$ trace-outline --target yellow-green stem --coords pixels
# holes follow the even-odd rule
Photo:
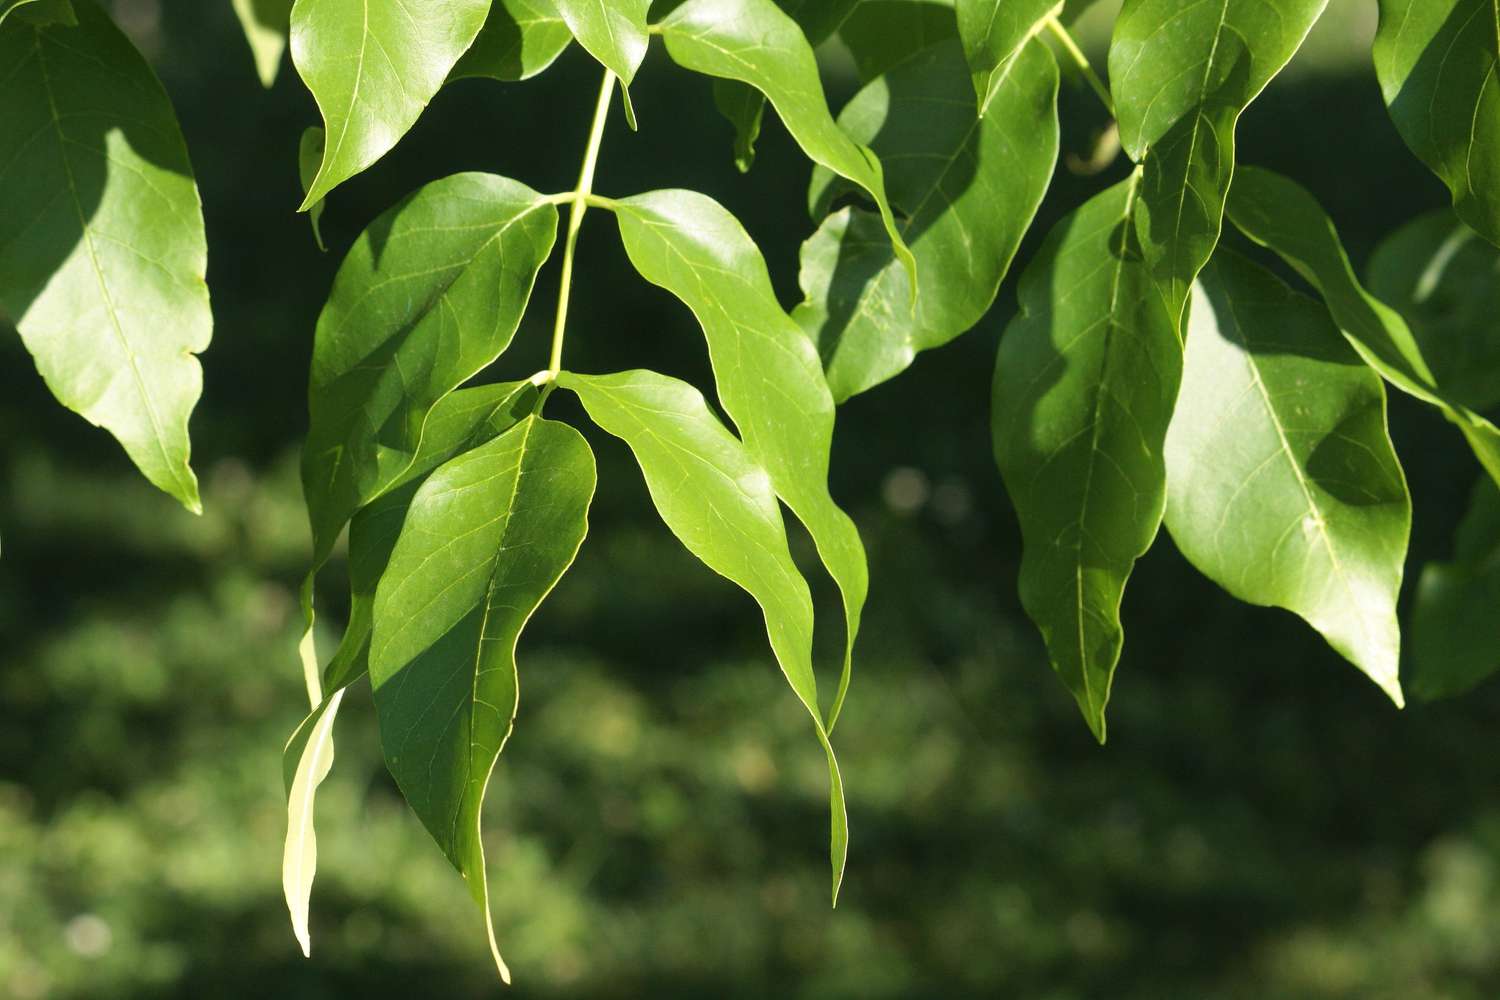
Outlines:
[[[1093,69],[1087,58],[1066,27],[1054,15],[1047,18],[1046,26],[1067,53],[1087,82],[1101,101],[1111,117],[1116,117],[1113,101],[1109,89]]]

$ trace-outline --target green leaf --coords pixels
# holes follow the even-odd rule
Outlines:
[[[482,802],[491,773],[512,728],[518,702],[515,648],[528,619],[572,563],[587,531],[587,516],[596,481],[594,458],[582,436],[566,425],[530,415],[496,439],[443,465],[417,490],[376,597],[369,666],[385,759],[404,796],[462,877],[484,912],[492,954],[506,983],[510,977],[497,948],[489,907],[481,828]]]
[[[509,344],[524,311],[538,270],[548,256],[556,236],[557,211],[545,198],[515,180],[467,172],[428,184],[381,216],[358,238],[339,270],[316,329],[309,391],[310,425],[302,462],[303,484],[314,535],[314,567],[322,565],[340,532],[354,512],[392,486],[414,461],[428,413],[438,401],[496,359]]]
[[[573,35],[583,47],[620,80],[622,96],[629,126],[633,131],[637,125],[628,89],[647,51],[649,39],[647,21],[651,0],[551,0]]]
[[[1049,19],[1057,16],[1063,10],[1063,0],[957,0],[958,29],[971,70],[981,116],[986,111],[1029,42],[1045,29]]]
[[[1424,700],[1448,697],[1468,691],[1500,670],[1500,618],[1494,611],[1500,604],[1500,491],[1491,479],[1481,479],[1475,488],[1468,511],[1458,529],[1452,562],[1428,564],[1421,573],[1411,622],[1413,676],[1410,685],[1413,693]]]
[[[292,11],[290,43],[294,65],[319,105],[328,139],[325,157],[300,209],[306,211],[339,184],[369,167],[392,148],[414,123],[476,37],[485,20],[492,0],[452,0],[417,13],[399,0],[298,0]]]
[[[1291,610],[1317,629],[1335,649],[1367,674],[1400,706],[1403,699],[1398,678],[1399,638],[1396,609],[1411,522],[1411,499],[1387,429],[1384,385],[1342,338],[1324,310],[1248,260],[1222,249],[1202,274],[1192,303],[1181,392],[1167,438],[1168,500],[1165,522],[1180,551],[1201,571],[1241,601]]]
[[[233,8],[240,23],[254,59],[258,75],[264,87],[270,89],[274,84],[287,47],[291,12],[295,0],[232,0]]]
[[[852,57],[861,81],[868,82],[896,67],[928,47],[958,36],[958,27],[952,0],[867,0],[855,9],[839,29],[839,36]]]
[[[739,431],[749,458],[768,472],[774,491],[807,527],[828,570],[840,588],[848,628],[842,679],[828,722],[833,726],[847,686],[852,652],[868,587],[868,570],[858,530],[828,494],[828,471],[834,424],[834,404],[817,351],[777,301],[763,257],[751,238],[731,214],[705,195],[680,190],[653,192],[617,202],[616,212],[623,241],[631,261],[646,280],[669,290],[691,308],[706,336],[721,405]]]
[[[1380,19],[1373,50],[1376,72],[1391,116],[1407,145],[1450,189],[1458,216],[1492,243],[1500,244],[1500,18],[1493,0],[1380,0]]]
[[[454,67],[451,79],[482,77],[508,82],[528,79],[546,70],[571,43],[573,36],[551,0],[493,0],[487,20],[470,48]]]
[[[912,286],[872,213],[851,205],[829,216],[803,247],[800,280],[805,299],[793,314],[819,345],[836,399],[841,401],[891,378],[909,366],[917,352],[943,345],[975,325],[993,303],[1000,283],[1050,183],[1058,151],[1056,104],[1058,77],[1053,57],[1039,41],[1027,47],[995,96],[989,115],[977,119],[969,73],[957,43],[935,45],[862,89],[840,115],[840,123],[857,139],[868,140],[889,165],[888,190],[904,218],[899,230],[914,252],[922,291],[913,314],[908,307]],[[816,208],[825,207],[838,191],[829,174],[815,172],[812,195]]]
[[[1193,279],[1208,260],[1220,237],[1224,207],[1234,169],[1236,120],[1295,53],[1327,4],[1327,0],[1209,0],[1185,5],[1179,0],[1127,0],[1116,22],[1108,61],[1123,149],[1145,167],[1139,217],[1142,247],[1154,276],[1163,289],[1180,329]]]
[[[1356,277],[1333,222],[1312,195],[1294,181],[1262,168],[1244,167],[1238,173],[1228,201],[1228,214],[1238,229],[1283,258],[1325,298],[1334,319],[1364,360],[1401,390],[1436,407],[1461,429],[1482,464],[1500,481],[1500,429],[1466,405],[1464,395],[1450,387],[1454,378],[1462,380],[1464,343],[1482,343],[1491,313],[1484,326],[1441,340],[1420,344],[1400,314],[1365,290]],[[1414,281],[1432,258],[1416,259],[1403,253],[1396,267],[1409,267]],[[1438,380],[1429,366],[1429,358],[1435,359],[1446,378]],[[1492,250],[1483,253],[1493,261]],[[1478,279],[1488,285],[1483,272]]]
[[[185,146],[169,99],[143,58],[92,1],[78,0],[75,26],[8,20],[0,29],[0,186],[7,208],[0,212],[0,313],[9,314],[53,394],[63,404],[114,435],[147,479],[195,512],[201,509],[196,479],[189,465],[189,417],[201,393],[202,372],[195,355],[208,347],[213,322],[205,280],[206,245],[200,200]]]
[[[315,126],[304,129],[299,142],[298,161],[300,182],[305,192],[310,188],[324,155],[326,137],[323,129]],[[322,236],[320,223],[325,207],[325,202],[321,199],[309,207],[308,216],[316,244],[320,250],[326,252],[327,248]]]
[[[916,264],[897,227],[887,196],[881,163],[870,149],[857,143],[839,128],[829,111],[813,51],[797,22],[780,10],[772,0],[688,0],[663,20],[659,26],[671,58],[686,69],[723,79],[738,80],[765,94],[796,142],[814,162],[855,183],[875,201],[887,233],[912,283],[913,303],[916,291]]]
[[[1020,519],[1024,545],[1019,584],[1023,606],[1042,632],[1053,667],[1073,694],[1097,739],[1105,740],[1105,709],[1123,641],[1119,615],[1125,584],[1136,560],[1149,549],[1161,522],[1166,487],[1162,449],[1181,374],[1181,349],[1171,316],[1145,264],[1135,233],[1140,171],[1092,199],[1056,226],[1019,281],[1020,312],[1001,338],[993,391],[993,438],[997,463]]]
[[[334,756],[332,730],[344,692],[341,687],[320,703],[295,731],[283,751],[283,775],[288,801],[288,824],[283,853],[283,890],[295,936],[305,956],[310,956],[309,910],[311,890],[318,862],[314,814],[317,789],[330,773]]]
[[[350,522],[349,547],[350,612],[342,641],[324,673],[324,688],[333,692],[351,683],[368,670],[368,651],[376,591],[397,541],[414,494],[434,469],[500,435],[532,412],[537,390],[528,382],[510,382],[457,390],[440,400],[429,413],[418,452],[411,464],[384,494],[359,510]]]
[[[69,0],[0,0],[0,23],[4,22],[9,14],[17,12],[18,18],[34,26],[43,27],[53,25],[77,27],[77,16]]]
[[[872,0],[778,0],[778,6],[798,23],[810,44],[814,46],[820,45],[838,31],[861,6],[867,6]]]
[[[836,900],[847,857],[848,833],[842,782],[834,752],[821,718],[812,661],[813,609],[807,585],[792,559],[770,474],[712,414],[700,392],[685,383],[652,372],[637,371],[605,376],[559,375],[559,384],[577,394],[595,424],[628,444],[642,468],[651,497],[668,528],[701,562],[747,591],[762,608],[773,652],[794,692],[810,714],[829,766],[833,895]]]

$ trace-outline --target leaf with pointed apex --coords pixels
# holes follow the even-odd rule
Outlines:
[[[269,90],[274,84],[287,47],[291,12],[295,0],[233,0],[233,8],[240,23],[254,60],[258,75],[264,87]]]
[[[450,79],[483,77],[507,82],[527,80],[549,68],[573,40],[573,35],[551,0],[493,0],[487,19],[472,45],[454,67]]]
[[[1243,167],[1238,171],[1227,203],[1230,220],[1249,238],[1278,254],[1321,293],[1338,325],[1364,360],[1400,390],[1437,407],[1462,431],[1482,464],[1500,481],[1500,429],[1470,407],[1460,386],[1464,383],[1468,344],[1484,341],[1466,329],[1459,335],[1425,342],[1415,337],[1402,315],[1364,289],[1356,277],[1333,222],[1313,196],[1294,181],[1263,168]],[[1433,244],[1420,259],[1403,254],[1398,267],[1408,270],[1414,282],[1442,249]],[[1493,269],[1494,251],[1486,248],[1481,255],[1490,258]],[[1444,374],[1436,378],[1429,362]],[[1482,269],[1479,282],[1489,285]]]
[[[1458,216],[1492,243],[1500,244],[1500,16],[1493,0],[1379,0],[1380,18],[1373,50],[1376,72],[1391,116],[1407,145],[1449,187]]]
[[[1500,604],[1500,491],[1491,479],[1480,479],[1474,490],[1468,511],[1458,529],[1452,561],[1428,563],[1420,575],[1410,629],[1412,646],[1410,690],[1421,699],[1437,699],[1464,693],[1500,671],[1500,618],[1494,611]]]
[[[839,36],[852,57],[861,81],[868,82],[889,71],[928,47],[958,36],[958,28],[952,0],[867,0],[855,9],[839,29]]]
[[[205,280],[206,244],[200,200],[185,145],[170,100],[144,59],[94,2],[77,0],[75,26],[7,19],[0,31],[0,186],[6,206],[0,213],[0,313],[10,316],[48,386],[62,404],[114,435],[146,478],[195,512],[201,509],[197,481],[190,467],[189,417],[201,393],[202,374],[195,355],[208,347],[213,322]]]
[[[288,800],[288,824],[283,853],[283,891],[294,933],[305,957],[310,955],[309,911],[311,891],[317,864],[317,849],[314,813],[317,789],[330,773],[334,757],[332,730],[344,693],[343,687],[335,690],[308,715],[293,734],[283,751],[283,777]]]
[[[414,494],[434,469],[502,434],[532,411],[537,392],[529,381],[485,385],[458,390],[441,399],[428,414],[418,452],[410,465],[385,493],[358,511],[351,520],[349,536],[349,577],[351,594],[348,621],[342,641],[324,673],[324,690],[335,691],[353,682],[367,670],[368,649],[376,591],[394,549]]]
[[[605,431],[625,441],[637,458],[656,508],[673,534],[701,561],[748,592],[762,608],[773,652],[789,684],[812,718],[816,735],[826,754],[830,776],[831,856],[835,901],[847,858],[848,831],[842,783],[837,762],[821,717],[812,662],[813,609],[807,584],[792,559],[770,474],[712,414],[700,392],[687,384],[647,370],[605,376],[559,375],[558,384],[576,393],[593,420]]]
[[[353,512],[380,495],[407,470],[417,452],[427,416],[434,404],[496,359],[509,344],[524,311],[539,267],[548,257],[556,235],[557,211],[544,197],[518,182],[487,174],[458,174],[426,185],[381,216],[358,238],[339,270],[316,330],[309,392],[310,426],[303,454],[303,484],[314,535],[314,567],[321,565]]]
[[[881,163],[870,149],[854,141],[836,124],[828,108],[813,51],[797,22],[780,10],[772,0],[687,0],[659,24],[669,55],[684,68],[721,79],[739,80],[765,95],[796,142],[814,162],[855,183],[875,201],[890,240],[912,283],[909,293],[915,303],[916,263],[899,232],[887,196]]]
[[[1180,329],[1192,283],[1218,243],[1235,160],[1235,127],[1240,115],[1296,52],[1329,0],[1209,0],[1185,5],[1181,0],[1127,0],[1116,22],[1109,55],[1110,76],[1123,149],[1145,169],[1140,198],[1139,226],[1142,248]]]
[[[985,112],[1028,43],[1044,30],[1049,19],[1057,16],[1063,10],[1063,0],[957,0],[957,23],[970,69],[981,115]]]
[[[628,255],[643,278],[676,294],[693,312],[705,332],[721,405],[738,429],[749,457],[768,472],[774,490],[806,526],[828,571],[840,588],[847,625],[847,643],[839,691],[828,719],[832,727],[847,688],[853,648],[868,587],[868,570],[857,527],[828,494],[828,474],[834,424],[834,404],[816,349],[778,302],[761,252],[736,219],[713,200],[694,191],[656,191],[617,202],[616,215]]]
[[[629,93],[629,87],[647,51],[649,39],[647,19],[652,0],[551,0],[572,34],[584,48],[620,80],[622,97],[629,126],[633,131],[637,125]]]
[[[290,46],[294,65],[318,104],[328,139],[325,156],[302,205],[303,212],[327,195],[333,188],[368,168],[392,149],[415,122],[480,31],[492,0],[448,0],[437,7],[416,12],[399,0],[298,0],[291,13]]]
[[[305,129],[299,141],[298,160],[299,176],[304,192],[310,188],[323,158],[325,145],[324,129],[314,126]],[[320,251],[326,252],[327,248],[321,232],[321,219],[326,206],[325,201],[320,200],[309,207],[308,216],[315,242]]]
[[[417,490],[376,593],[369,665],[385,760],[402,793],[483,907],[492,953],[505,981],[510,978],[496,945],[489,907],[481,828],[482,801],[491,773],[512,728],[518,702],[516,645],[527,622],[573,561],[587,531],[587,517],[596,482],[594,458],[583,437],[567,425],[529,415],[497,438],[441,466]]]
[[[859,91],[839,119],[854,138],[869,141],[889,166],[886,182],[894,204],[903,212],[902,233],[916,256],[921,292],[913,315],[908,307],[912,287],[871,212],[850,205],[829,216],[803,247],[800,281],[805,298],[793,315],[818,343],[836,400],[842,401],[905,371],[919,351],[943,345],[971,328],[986,313],[1050,183],[1058,151],[1056,104],[1058,76],[1054,59],[1040,41],[1029,45],[996,95],[989,114],[977,119],[969,73],[956,41],[930,48]],[[815,171],[812,193],[815,208],[825,208],[838,189],[829,173]]]
[[[1181,393],[1167,438],[1168,500],[1165,522],[1180,551],[1203,573],[1242,601],[1287,609],[1302,617],[1401,706],[1403,699],[1398,678],[1399,640],[1396,606],[1411,523],[1411,499],[1387,429],[1384,385],[1343,338],[1324,310],[1242,256],[1221,249],[1202,274],[1191,306]]]
[[[1105,709],[1124,638],[1118,616],[1126,582],[1136,560],[1148,550],[1160,526],[1166,491],[1163,445],[1181,374],[1181,347],[1170,315],[1135,242],[1139,173],[1091,199],[1054,228],[1019,281],[1020,312],[1002,335],[994,380],[993,441],[997,463],[1020,519],[1024,545],[1019,584],[1023,606],[1042,632],[1053,668],[1072,692],[1097,739],[1105,739]]]

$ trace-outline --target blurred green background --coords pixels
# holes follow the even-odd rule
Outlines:
[[[305,711],[294,590],[309,551],[295,470],[313,322],[341,253],[365,223],[411,187],[460,169],[494,169],[549,191],[572,186],[597,72],[575,48],[541,79],[513,87],[470,80],[446,90],[394,154],[333,197],[324,225],[333,252],[318,254],[297,205],[296,138],[316,112],[289,66],[272,93],[261,92],[228,4],[120,0],[113,9],[155,62],[182,116],[206,204],[217,328],[193,435],[208,514],[194,519],[140,481],[111,440],[55,406],[13,337],[0,374],[0,626],[0,995],[9,998],[599,997],[1490,998],[1500,993],[1500,686],[1401,712],[1291,615],[1239,605],[1191,571],[1164,535],[1141,565],[1125,603],[1127,636],[1105,749],[1095,746],[1017,602],[1018,531],[989,456],[985,413],[994,346],[1012,308],[1013,280],[979,329],[841,411],[834,493],[857,517],[871,554],[873,586],[852,697],[836,734],[849,787],[853,846],[841,905],[828,910],[823,761],[802,714],[769,658],[754,605],[686,556],[655,519],[628,453],[593,431],[602,480],[590,541],[521,644],[521,718],[489,791],[487,838],[498,931],[517,986],[501,991],[472,902],[384,773],[366,685],[344,702],[335,768],[319,799],[320,869],[312,906],[313,959],[300,957],[280,895],[281,745]],[[1358,262],[1397,223],[1444,202],[1444,191],[1407,153],[1386,118],[1368,60],[1374,0],[1337,0],[1306,51],[1243,120],[1241,156],[1301,178],[1337,218]],[[762,243],[785,301],[793,302],[808,164],[770,122],[753,173],[738,176],[706,82],[677,71],[655,52],[634,90],[643,130],[632,135],[615,116],[599,172],[602,194],[692,186],[723,200]],[[584,232],[568,362],[583,371],[647,365],[701,381],[707,363],[687,311],[635,278],[603,213]],[[1410,579],[1424,560],[1445,556],[1476,469],[1440,418],[1393,395],[1393,432],[1412,482],[1417,514]],[[544,363],[557,263],[546,270],[531,315],[496,376],[526,376]],[[1123,169],[1099,178],[1059,175],[1023,259],[1054,220]],[[1101,114],[1083,89],[1064,88],[1064,147],[1084,153]],[[320,594],[331,649],[344,600],[335,565]],[[1082,32],[1101,63],[1109,4],[1091,13]],[[841,628],[831,588],[818,581],[830,656]],[[854,88],[838,52],[824,53],[836,103]]]

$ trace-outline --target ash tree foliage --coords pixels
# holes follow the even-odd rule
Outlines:
[[[1400,706],[1403,669],[1420,697],[1459,693],[1500,667],[1500,432],[1488,417],[1500,401],[1500,27],[1492,0],[1381,0],[1372,60],[1394,129],[1451,192],[1452,206],[1391,233],[1362,279],[1313,194],[1236,148],[1237,119],[1296,54],[1328,0],[1125,0],[1115,22],[1104,82],[1067,27],[1085,3],[1027,0],[233,0],[262,82],[271,85],[288,55],[322,117],[285,141],[315,233],[323,202],[393,149],[448,80],[522,81],[544,71],[574,42],[602,66],[596,100],[578,95],[582,162],[574,189],[548,193],[491,173],[460,173],[428,183],[388,209],[347,249],[313,334],[303,480],[314,548],[301,599],[308,629],[302,648],[310,713],[285,747],[289,818],[283,878],[295,935],[307,952],[316,790],[333,765],[335,717],[349,684],[368,675],[390,774],[482,908],[495,962],[508,980],[489,913],[481,818],[485,789],[517,715],[519,641],[528,620],[581,551],[596,483],[595,460],[581,431],[546,414],[553,392],[573,394],[595,429],[629,446],[667,531],[760,606],[772,651],[827,760],[833,899],[843,878],[849,834],[833,734],[847,690],[869,575],[858,532],[827,487],[837,404],[902,374],[918,354],[962,336],[989,312],[1059,166],[1058,89],[1065,78],[1088,84],[1115,123],[1127,167],[1043,235],[1015,284],[1020,309],[1002,334],[993,376],[992,449],[1025,541],[1019,591],[1057,673],[1100,742],[1124,637],[1119,613],[1133,567],[1164,527],[1192,565],[1241,601],[1292,610]],[[96,0],[0,0],[0,305],[59,401],[114,435],[148,480],[197,511],[187,429],[211,328],[202,213],[184,140],[162,85]],[[779,301],[760,249],[728,210],[693,190],[606,194],[595,168],[616,101],[629,129],[671,127],[635,114],[629,84],[663,58],[703,77],[726,121],[724,153],[749,172],[765,116],[775,115],[812,164],[798,303]],[[700,388],[654,371],[576,372],[565,364],[575,252],[586,217],[610,217],[639,277],[676,297],[701,327],[714,384]],[[1420,570],[1404,649],[1397,610],[1413,509],[1386,420],[1389,387],[1436,408],[1471,445],[1481,476],[1449,561]],[[788,545],[788,515],[804,527],[841,598],[846,640],[820,691],[813,659],[814,601]],[[546,366],[519,383],[484,378],[516,337],[541,269],[559,257],[560,296]],[[347,532],[350,611],[341,644],[325,661],[312,646],[313,581]],[[819,79],[818,46],[842,46],[863,82],[836,116]],[[524,89],[496,89],[497,100],[526,100]]]

